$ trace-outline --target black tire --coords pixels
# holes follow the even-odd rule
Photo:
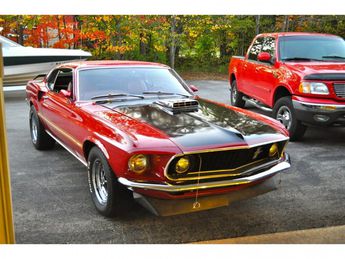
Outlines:
[[[297,120],[296,113],[296,112],[293,107],[293,106],[290,95],[279,99],[275,104],[273,110],[274,118],[283,124],[285,127],[289,132],[291,141],[297,141],[302,139],[304,135],[307,128],[301,121]]]
[[[31,139],[34,146],[37,150],[44,150],[51,149],[53,148],[55,144],[55,140],[49,136],[46,132],[44,127],[39,118],[35,109],[33,105],[30,108],[29,118],[30,130]]]
[[[230,100],[230,104],[233,106],[239,107],[240,108],[244,108],[245,104],[245,100],[243,100],[243,96],[245,96],[240,92],[238,91],[237,84],[236,80],[233,80],[232,84],[231,82]]]
[[[133,198],[132,193],[119,183],[107,160],[107,159],[103,153],[99,148],[95,146],[90,151],[88,158],[88,178],[89,188],[92,200],[98,212],[102,215],[108,217],[120,216],[129,208],[132,202]]]

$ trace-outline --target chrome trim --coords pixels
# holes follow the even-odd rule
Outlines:
[[[169,180],[178,181],[195,180],[199,179],[201,180],[208,179],[212,179],[226,177],[232,177],[244,175],[249,174],[254,171],[274,165],[279,163],[279,161],[275,160],[276,161],[271,161],[267,163],[258,166],[239,173],[230,173],[233,170],[228,168],[227,172],[228,170],[229,173],[225,172],[226,170],[221,170],[207,171],[208,172],[213,173],[223,172],[223,174],[212,175],[202,176],[203,175],[198,176],[194,176],[194,175],[199,174],[199,172],[195,172],[189,173],[188,174],[185,178],[175,178],[177,179],[172,178],[168,178]],[[200,170],[200,174],[205,173],[205,171],[201,171]],[[240,168],[242,167],[234,168],[233,171]],[[191,174],[193,175],[191,176],[187,176]]]
[[[289,137],[286,137],[279,140],[269,141],[256,144],[252,145],[242,146],[231,147],[221,148],[210,149],[194,151],[181,153],[175,155],[170,158],[166,165],[164,169],[164,176],[168,179],[176,181],[180,179],[170,179],[167,171],[171,162],[176,158],[187,155],[196,154],[207,153],[211,152],[224,151],[234,150],[245,149],[249,149],[257,147],[280,142],[287,141],[289,140]],[[283,150],[282,153],[283,155]]]
[[[344,105],[336,104],[328,104],[312,103],[294,100],[292,100],[294,108],[299,110],[314,111],[330,112],[339,111],[345,111],[345,103]]]
[[[51,133],[47,130],[45,130],[48,135],[50,136],[59,144],[64,148],[76,158],[85,166],[87,167],[88,166],[86,161],[79,157],[76,153],[71,150],[56,137]]]
[[[261,105],[257,102],[252,99],[248,98],[244,96],[242,99],[248,102],[257,108],[258,108],[264,111],[268,112],[272,112],[273,110],[270,108],[263,105]]]
[[[291,165],[290,164],[289,157],[286,153],[284,161],[276,165],[265,171],[251,176],[235,179],[220,181],[211,182],[195,184],[179,185],[173,185],[168,183],[162,184],[158,184],[138,182],[131,181],[126,179],[122,177],[118,178],[118,181],[125,186],[129,188],[137,188],[151,190],[167,192],[179,192],[199,190],[203,190],[207,189],[234,186],[245,184],[253,183],[257,181],[262,180],[266,178],[274,175],[284,170],[288,169]]]

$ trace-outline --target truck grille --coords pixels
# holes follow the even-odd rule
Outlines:
[[[165,173],[167,178],[172,181],[183,183],[180,181],[212,181],[212,179],[219,180],[222,178],[236,178],[255,173],[255,169],[269,166],[277,163],[283,151],[286,141],[277,142],[279,152],[275,156],[271,157],[269,155],[269,150],[273,143],[250,148],[237,148],[226,150],[213,150],[209,152],[203,152],[184,155],[189,159],[191,165],[187,172],[179,174],[175,171],[177,161],[183,156],[177,156],[170,161]]]
[[[341,98],[345,98],[345,83],[335,83],[334,86],[334,90],[337,96]]]

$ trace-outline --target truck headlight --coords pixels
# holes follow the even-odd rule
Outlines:
[[[329,93],[328,87],[323,83],[317,82],[302,82],[299,87],[299,92],[304,93],[315,94],[324,95],[328,95]]]
[[[190,161],[189,161],[188,157],[183,157],[179,159],[176,164],[175,168],[176,172],[180,174],[184,173],[188,170],[190,165]]]
[[[147,156],[146,156],[142,154],[138,154],[131,157],[128,162],[128,166],[131,171],[135,173],[140,174],[144,172],[147,168],[149,164]]]

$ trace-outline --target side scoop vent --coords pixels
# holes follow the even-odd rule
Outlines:
[[[191,99],[178,99],[176,100],[162,100],[155,102],[157,104],[163,108],[169,111],[174,113],[189,112],[193,112],[198,111],[199,105],[198,101]]]

